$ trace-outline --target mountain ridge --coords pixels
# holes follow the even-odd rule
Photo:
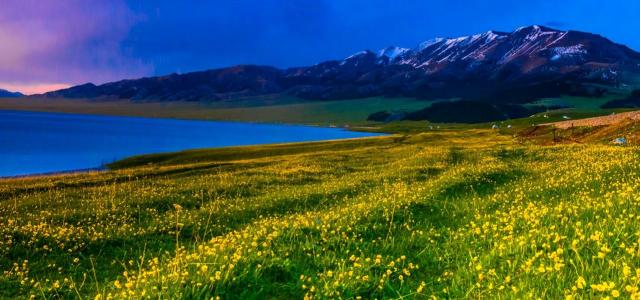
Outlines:
[[[21,97],[25,95],[19,92],[13,92],[3,89],[0,88],[0,98],[5,97],[3,98],[8,98]]]
[[[188,73],[124,80],[99,85],[85,84],[44,94],[48,97],[83,98],[108,98],[156,101],[215,101],[271,94],[285,94],[311,100],[344,99],[377,96],[431,98],[459,98],[482,101],[496,101],[510,103],[525,103],[539,98],[561,95],[599,96],[603,90],[585,86],[591,82],[606,86],[617,86],[626,81],[629,74],[640,74],[640,53],[597,34],[571,30],[563,31],[537,25],[518,28],[512,32],[489,31],[473,35],[454,38],[437,38],[420,43],[415,49],[392,46],[375,51],[367,50],[358,52],[341,60],[330,60],[308,66],[279,69],[271,66],[243,65]]]

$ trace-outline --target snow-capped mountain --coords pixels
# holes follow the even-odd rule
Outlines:
[[[440,97],[456,97],[490,101],[513,102],[525,102],[536,98],[565,94],[596,95],[603,93],[602,88],[594,88],[588,83],[597,83],[601,86],[622,84],[633,74],[640,73],[640,53],[595,34],[576,31],[562,31],[540,26],[527,26],[509,33],[492,31],[474,35],[454,38],[439,38],[426,41],[413,48],[389,47],[376,51],[360,51],[341,60],[327,61],[312,66],[284,69],[261,66],[242,66],[176,75],[122,81],[99,86],[85,85],[46,94],[50,96],[73,97],[108,97],[161,100],[212,100],[266,94],[285,93],[308,99],[342,99],[385,95],[429,98]]]
[[[612,42],[598,35],[575,31],[562,31],[535,25],[520,28],[510,33],[491,31],[475,35],[453,38],[437,38],[421,43],[413,49],[390,47],[377,51],[361,51],[338,62],[326,62],[310,67],[291,70],[285,76],[313,85],[297,89],[304,97],[335,98],[378,95],[397,95],[421,97],[445,97],[452,96],[472,98],[523,98],[508,100],[522,102],[546,95],[550,96],[562,93],[587,94],[603,92],[586,88],[584,83],[598,83],[616,85],[625,81],[625,74],[640,72],[640,54],[624,46]]]
[[[386,56],[388,60],[383,62],[390,64],[409,65],[414,68],[424,70],[430,73],[436,72],[451,64],[462,64],[472,69],[484,64],[497,68],[514,63],[521,63],[523,73],[531,72],[551,62],[556,62],[567,59],[574,63],[593,61],[607,64],[632,63],[638,59],[638,54],[624,46],[615,44],[600,36],[592,34],[574,31],[561,31],[535,25],[520,28],[511,33],[489,31],[485,33],[455,38],[438,38],[421,43],[417,48],[413,49],[390,47],[378,51],[378,57]],[[369,55],[368,51],[361,51],[344,60],[351,60],[359,56]]]

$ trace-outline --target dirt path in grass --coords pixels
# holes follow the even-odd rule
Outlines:
[[[596,117],[574,120],[563,121],[551,123],[543,124],[544,125],[552,125],[558,128],[565,129],[569,128],[573,126],[577,127],[586,126],[590,127],[595,126],[607,125],[619,123],[625,120],[640,120],[640,111],[630,111],[632,112],[617,113],[605,116]]]

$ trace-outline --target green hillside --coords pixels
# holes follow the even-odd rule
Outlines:
[[[367,124],[367,117],[374,112],[389,110],[394,111],[411,111],[418,110],[430,105],[430,101],[406,98],[392,98],[377,97],[361,99],[328,101],[304,101],[299,99],[265,98],[248,99],[229,102],[206,102],[202,103],[186,102],[146,102],[82,100],[34,98],[0,98],[0,109],[91,114],[165,118],[235,121],[328,125]]]
[[[423,133],[344,141],[203,150],[133,158],[114,164],[115,171],[43,177],[0,180],[0,298],[190,298],[194,299],[319,298],[585,298],[637,296],[640,274],[638,235],[640,231],[637,192],[640,187],[640,158],[636,147],[619,147],[596,144],[536,145],[494,130],[444,129]]]

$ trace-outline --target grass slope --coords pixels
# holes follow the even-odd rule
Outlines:
[[[640,279],[640,204],[638,200],[640,161],[638,149],[591,144],[542,146],[525,143],[491,130],[456,129],[349,141],[219,149],[139,157],[116,163],[117,171],[2,180],[0,186],[0,298],[122,298],[203,299],[216,296],[225,299],[290,298],[535,298],[637,296]]]
[[[334,101],[305,101],[298,99],[267,99],[261,98],[240,100],[232,102],[195,103],[189,102],[146,102],[112,101],[26,98],[10,98],[0,99],[0,109],[96,114],[147,117],[188,119],[220,120],[257,122],[310,124],[323,125],[367,124],[366,118],[372,113],[385,110],[402,110],[411,111],[421,109],[431,103],[427,101],[405,98],[391,98],[376,97],[372,98]]]
[[[471,124],[434,124],[424,121],[399,121],[387,123],[365,121],[371,113],[382,111],[415,111],[430,106],[434,101],[400,98],[390,98],[376,97],[374,98],[334,101],[319,101],[305,102],[299,99],[267,98],[246,99],[230,102],[202,103],[178,102],[150,102],[108,101],[30,98],[8,99],[0,99],[0,109],[110,115],[167,118],[239,121],[319,125],[324,126],[332,125],[349,127],[353,130],[398,133],[422,132],[434,129],[464,129],[491,128],[494,124],[500,126],[504,132],[512,134],[523,128],[559,121],[563,121],[566,116],[572,120],[611,114],[615,112],[624,112],[632,109],[599,109],[597,99],[581,98],[575,101],[590,104],[535,114],[531,117],[494,122]],[[510,130],[504,130],[509,125],[514,128]],[[554,101],[545,104],[553,105]]]

